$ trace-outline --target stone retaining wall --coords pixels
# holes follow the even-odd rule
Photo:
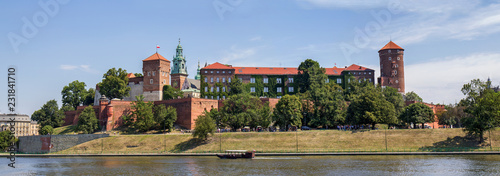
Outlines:
[[[84,143],[92,140],[97,139],[104,137],[109,137],[109,134],[80,134],[78,135],[49,135],[31,136],[27,136],[19,137],[19,152],[26,153],[48,153],[60,151],[70,148],[76,145]]]

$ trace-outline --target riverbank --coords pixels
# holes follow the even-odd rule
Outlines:
[[[394,130],[347,131],[329,130],[322,130],[291,132],[244,132],[216,134],[207,142],[195,139],[189,134],[161,135],[122,135],[93,140],[62,151],[58,151],[53,154],[110,154],[114,155],[150,153],[158,154],[195,153],[216,153],[221,151],[234,149],[255,150],[259,153],[360,153],[372,152],[376,153],[387,152],[463,152],[486,151],[500,151],[500,130],[491,131],[491,144],[487,134],[486,144],[478,145],[477,141],[466,137],[462,129],[399,129]]]

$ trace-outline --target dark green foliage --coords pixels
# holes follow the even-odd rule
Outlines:
[[[438,120],[440,125],[447,125],[449,126],[458,124],[459,127],[461,127],[461,122],[462,120],[466,115],[464,111],[465,107],[457,105],[449,105],[446,107],[446,111],[445,111],[440,114],[438,114]]]
[[[216,129],[216,122],[210,117],[210,113],[207,113],[207,111],[205,111],[204,114],[199,116],[195,121],[195,128],[193,133],[193,137],[207,141],[206,140],[208,139],[209,135],[213,135]]]
[[[86,85],[84,82],[80,82],[77,80],[75,80],[68,85],[63,87],[63,90],[61,91],[62,97],[63,106],[71,106],[75,109],[83,103],[87,95],[87,90],[85,89]]]
[[[96,117],[94,109],[93,110],[92,106],[89,106],[85,108],[79,116],[78,119],[78,123],[76,129],[78,131],[80,131],[84,133],[85,134],[90,134],[94,132],[99,128],[98,124],[98,120]]]
[[[93,88],[89,88],[86,93],[83,99],[83,101],[82,105],[84,106],[93,105],[94,101],[95,94],[95,90]]]
[[[231,95],[235,95],[239,94],[244,93],[244,88],[243,84],[238,78],[234,77],[233,77],[231,83],[229,83],[229,90],[230,88],[229,93]]]
[[[7,151],[8,149],[12,144],[12,143],[16,142],[16,138],[15,137],[9,130],[5,130],[5,131],[0,132],[0,151]]]
[[[42,135],[53,134],[54,132],[53,126],[52,128],[50,125],[45,125],[47,126],[42,126],[44,127],[39,130],[39,134]]]
[[[321,87],[312,86],[311,95],[311,99],[313,102],[314,115],[310,122],[310,125],[315,126],[320,126],[324,127],[333,126],[344,124],[347,106],[346,102],[344,100],[342,89],[340,86],[334,83],[329,83]]]
[[[284,129],[288,131],[288,126],[294,126],[298,127],[302,126],[302,110],[302,105],[301,101],[297,96],[293,95],[284,95],[279,101],[276,105],[273,112],[273,120],[275,121],[275,125],[279,126],[282,130]]]
[[[375,124],[379,123],[388,124],[393,124],[397,123],[397,119],[395,113],[394,106],[389,102],[385,99],[380,88],[376,88],[372,85],[367,85],[362,93],[353,100],[350,104],[347,110],[347,122],[354,125],[362,125],[371,124],[373,129],[375,128]]]
[[[32,114],[31,119],[39,122],[40,126],[44,126],[48,125],[54,127],[59,127],[63,125],[65,116],[63,111],[59,109],[56,101],[54,100],[50,100],[39,109]]]
[[[125,115],[122,117],[124,121],[124,125],[129,127],[131,131],[132,130],[137,130],[140,132],[144,132],[150,130],[155,124],[153,110],[153,103],[151,102],[144,102],[143,100],[144,98],[141,94],[140,96],[136,96],[137,101],[132,102],[132,108],[131,106],[132,111],[127,115]]]
[[[112,68],[107,71],[108,72],[103,75],[103,79],[102,82],[98,83],[100,93],[110,99],[116,98],[121,99],[124,97],[129,96],[129,93],[131,89],[130,87],[127,87],[128,83],[128,79],[126,70],[120,68],[117,70],[116,68]]]
[[[419,95],[412,91],[407,93],[406,92],[404,99],[405,97],[405,101],[413,101],[422,102],[423,100]]]
[[[171,132],[172,131],[174,127],[174,123],[177,119],[177,113],[175,108],[171,106],[168,106],[168,108],[165,108],[165,105],[155,105],[154,108],[154,120],[156,124],[157,129],[165,129],[169,132]]]
[[[63,108],[62,106],[60,110],[63,112],[72,111],[76,110],[71,106],[63,106]]]
[[[463,85],[462,91],[466,97],[461,100],[460,104],[466,107],[464,111],[468,114],[463,120],[464,130],[469,134],[478,136],[480,139],[480,143],[484,143],[484,132],[492,129],[499,125],[500,121],[500,93],[496,92],[489,88],[490,86],[490,82],[484,82],[478,79],[474,79],[470,83]]]
[[[223,102],[224,104],[220,111],[222,115],[222,122],[223,126],[227,126],[232,128],[232,130],[236,130],[241,128],[246,125],[259,126],[267,127],[269,120],[269,108],[263,108],[269,105],[263,104],[260,99],[252,96],[248,94],[238,94],[231,96]]]
[[[299,72],[297,76],[297,80],[296,82],[298,86],[298,92],[303,93],[309,90],[311,90],[311,85],[313,84],[317,84],[320,86],[324,84],[327,77],[325,73],[325,69],[320,67],[319,63],[318,62],[311,59],[306,59],[305,61],[300,64],[298,68]]]
[[[389,102],[394,105],[396,116],[399,116],[402,112],[404,108],[405,105],[403,96],[401,95],[403,94],[398,93],[397,89],[390,87],[385,87],[384,89],[383,87],[383,92],[385,99]]]
[[[424,123],[429,123],[434,122],[434,114],[431,108],[426,105],[422,103],[415,103],[406,107],[399,117],[401,121],[409,125],[410,123],[417,124],[422,124],[422,128],[424,127]]]
[[[179,97],[183,97],[183,92],[178,89],[171,87],[173,86],[168,85],[164,85],[163,90],[163,100],[177,99]]]
[[[141,73],[134,73],[134,76],[137,77],[143,77],[143,74]]]

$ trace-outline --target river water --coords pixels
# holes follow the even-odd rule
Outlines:
[[[16,168],[7,167],[8,159],[1,159],[0,175],[500,175],[500,155],[451,155],[447,156],[311,156],[289,157],[257,157],[253,159],[222,160],[215,157],[165,157],[161,156],[149,157],[80,157],[32,158],[16,157]]]

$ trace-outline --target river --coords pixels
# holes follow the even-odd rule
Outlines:
[[[161,156],[149,157],[71,157],[37,158],[16,157],[16,168],[7,167],[8,159],[1,160],[0,175],[500,175],[500,155],[451,155],[447,156],[311,156],[289,157],[257,157],[253,159],[223,160],[216,157],[165,157]]]

